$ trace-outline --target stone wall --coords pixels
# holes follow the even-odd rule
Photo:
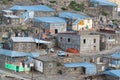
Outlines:
[[[44,62],[44,67],[43,65],[44,69],[44,73],[45,75],[50,74],[57,74],[57,63],[53,61],[54,62]]]
[[[26,43],[28,42],[24,43],[18,43],[20,42],[16,43],[13,43],[13,49],[11,49],[15,51],[26,52],[35,52],[36,47],[36,43]]]

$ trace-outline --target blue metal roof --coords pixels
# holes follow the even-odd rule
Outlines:
[[[111,70],[103,72],[103,74],[109,75],[110,76],[119,77],[120,79],[120,70]]]
[[[3,55],[11,57],[23,57],[27,56],[34,57],[38,57],[39,55],[40,54],[35,52],[29,53],[21,52],[9,50],[4,49],[0,49],[0,55]]]
[[[40,18],[36,17],[38,18],[33,18],[33,20],[31,21],[36,22],[42,22],[55,23],[66,23],[66,22],[63,18],[55,17],[38,17]]]
[[[90,0],[90,2],[97,3],[99,4],[97,5],[106,6],[117,6],[117,4],[112,2],[110,2],[107,0]]]
[[[112,54],[111,57],[115,58],[119,58],[120,60],[120,53],[114,53],[116,54]]]
[[[96,68],[96,66],[94,64],[86,62],[76,62],[74,63],[68,63],[64,64],[65,67],[70,68],[81,67],[85,67],[86,69],[86,75],[93,75],[94,74],[95,75],[97,71]]]
[[[68,12],[60,12],[59,15],[59,17],[67,18],[72,19],[78,19],[79,18],[80,19],[89,18],[89,16],[84,16],[86,15],[79,14]]]
[[[21,10],[34,11],[55,11],[53,9],[47,6],[43,5],[38,5],[26,6],[22,6],[16,5],[8,9],[11,10]]]
[[[95,65],[87,62],[76,62],[74,63],[67,63],[63,65],[66,67],[97,67]]]

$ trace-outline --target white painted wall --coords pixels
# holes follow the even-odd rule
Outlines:
[[[43,72],[43,62],[38,60],[35,60],[34,66],[35,64],[35,70],[42,72]]]

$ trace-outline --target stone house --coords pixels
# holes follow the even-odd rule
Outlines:
[[[108,68],[109,67],[115,69],[120,69],[120,56],[119,58],[120,54],[119,51],[117,54],[117,52],[113,54],[105,57],[103,58],[106,58]]]
[[[101,15],[107,16],[108,18],[110,18],[110,19],[116,19],[117,18],[117,4],[116,3],[110,2],[108,0],[101,1],[101,0],[89,0],[89,4],[88,7],[86,8],[86,10],[85,10],[89,14],[93,16],[95,16],[98,17],[98,15],[102,14]],[[102,18],[102,17],[101,17]],[[102,20],[102,19],[101,20]]]
[[[68,12],[60,12],[59,15],[59,17],[61,17],[65,19],[66,19],[67,23],[67,30],[73,30],[77,31],[82,30],[91,30],[93,26],[92,18],[91,18],[88,16],[82,15],[84,14],[79,14]]]
[[[107,59],[103,57],[105,57],[109,55],[107,54],[95,54],[89,55],[91,54],[84,55],[84,53],[79,56],[78,55],[74,56],[76,55],[62,58],[58,58],[58,61],[63,64],[70,63],[82,62],[86,62],[91,63],[96,65],[97,72],[101,72],[105,70],[107,67],[108,69],[107,63]],[[76,71],[75,69],[75,73],[79,72],[80,71]],[[73,74],[74,72],[74,67],[73,69]],[[79,68],[80,70],[83,68]]]
[[[100,41],[100,36],[98,35],[87,34],[83,34],[78,32],[68,32],[64,33],[59,33],[57,38],[58,40],[58,47],[59,47],[64,50],[69,49],[67,48],[72,48],[76,49],[81,53],[83,53],[86,52],[84,53],[89,52],[99,52],[99,48],[100,44],[99,45]]]
[[[53,58],[46,56],[41,56],[37,58],[34,58],[34,62],[35,66],[34,64],[35,70],[36,70],[42,73],[43,74],[47,75],[48,74],[56,74],[57,72],[57,61]]]
[[[63,32],[66,32],[66,21],[64,19],[57,17],[41,17],[37,18],[33,18],[32,22],[33,20],[33,27],[34,27],[38,28],[36,30],[36,34],[41,33],[41,32],[45,34],[49,34],[52,35]]]
[[[54,16],[54,10],[53,9],[48,7],[49,6],[41,5],[37,5],[23,6],[15,5],[11,7],[7,10],[3,10],[3,14],[2,12],[3,16],[3,22],[5,22],[5,24],[9,24],[7,23],[12,24],[12,23],[15,24],[25,24],[25,22],[30,22],[32,18],[36,17],[47,16]],[[13,23],[14,22],[16,23]]]
[[[9,39],[9,44],[10,50],[18,51],[23,52],[35,52],[36,46],[36,44],[34,38],[30,37],[11,37],[10,41]]]
[[[13,11],[9,10],[2,10],[2,23],[7,24],[11,24],[15,25],[20,23],[19,20],[20,22],[19,16],[13,15]]]
[[[54,9],[51,8],[45,5],[32,5],[24,6],[16,5],[14,6],[8,9],[15,12],[13,13],[16,15],[21,15],[21,17],[23,13],[24,14],[26,11],[27,13],[26,17],[27,16],[30,18],[36,17],[40,17],[44,16],[45,17],[50,16],[54,16]],[[24,16],[25,15],[23,15],[23,16]]]
[[[110,49],[114,47],[114,46],[118,46],[120,43],[120,37],[119,39],[120,34],[118,32],[117,34],[115,30],[104,29],[100,29],[96,32],[91,34],[99,34],[100,36],[100,50]]]

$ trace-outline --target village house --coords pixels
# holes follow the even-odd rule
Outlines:
[[[3,16],[2,20],[3,18],[3,23],[8,24],[24,24],[27,20],[27,22],[30,21],[31,21],[31,19],[35,17],[48,16],[54,16],[54,10],[53,9],[48,7],[49,6],[41,5],[35,5],[23,6],[15,5],[13,6],[7,10],[3,10]]]
[[[57,38],[58,40],[58,47],[59,47],[64,50],[67,50],[69,48],[73,48],[77,50],[81,53],[92,52],[99,52],[100,48],[99,50],[100,43],[99,45],[100,41],[100,36],[98,35],[93,35],[88,33],[84,34],[85,32],[84,33],[80,32],[67,32],[65,33],[59,33]]]
[[[46,35],[52,35],[63,32],[66,32],[66,21],[64,19],[57,17],[40,17],[36,18],[33,18],[32,22],[33,20],[33,27],[37,28],[35,32],[37,33],[35,34],[41,33],[41,32]]]
[[[17,72],[23,72],[23,71],[27,72],[31,70],[31,67],[35,66],[33,64],[33,59],[31,59],[39,56],[39,53],[33,52],[35,53],[28,53],[15,51],[3,49],[0,49],[0,57],[2,60],[0,62],[1,62],[1,66],[6,68],[7,69]]]
[[[66,19],[67,23],[67,30],[73,30],[77,31],[82,30],[91,30],[93,26],[92,18],[91,18],[88,16],[82,15],[84,14],[79,14],[68,12],[60,12],[58,15],[58,16],[63,18]]]
[[[118,52],[114,53],[114,54],[104,57],[105,58],[107,62],[107,66],[112,69],[120,69],[120,53]]]
[[[57,72],[57,63],[56,59],[46,56],[41,56],[37,58],[34,58],[34,62],[35,66],[34,65],[35,69],[35,70],[39,71],[41,73],[46,75],[49,74],[56,74]]]
[[[99,17],[99,15],[103,15],[108,17],[106,18],[115,19],[117,18],[117,4],[112,2],[110,2],[107,0],[89,0],[89,5],[86,9],[85,11],[90,15],[94,16]],[[102,17],[98,18],[101,20],[99,21],[103,21]]]
[[[10,50],[18,51],[23,52],[35,52],[36,48],[36,44],[34,38],[30,37],[11,37],[10,41],[8,42],[9,44]]]
[[[120,38],[119,40],[120,33],[116,33],[116,31],[115,30],[105,29],[100,29],[96,32],[91,34],[96,34],[100,35],[100,50],[110,49],[114,47],[114,46],[118,46],[120,43]]]
[[[7,24],[14,24],[12,25],[18,24],[20,19],[19,20],[19,16],[13,15],[13,11],[9,10],[2,10],[2,23]]]
[[[67,73],[71,74],[70,73],[76,74],[74,73],[79,73],[81,77],[81,75],[86,75],[87,77],[90,76],[95,75],[97,73],[97,69],[95,65],[93,63],[85,62],[76,62],[72,63],[65,63],[64,65],[66,72]]]

